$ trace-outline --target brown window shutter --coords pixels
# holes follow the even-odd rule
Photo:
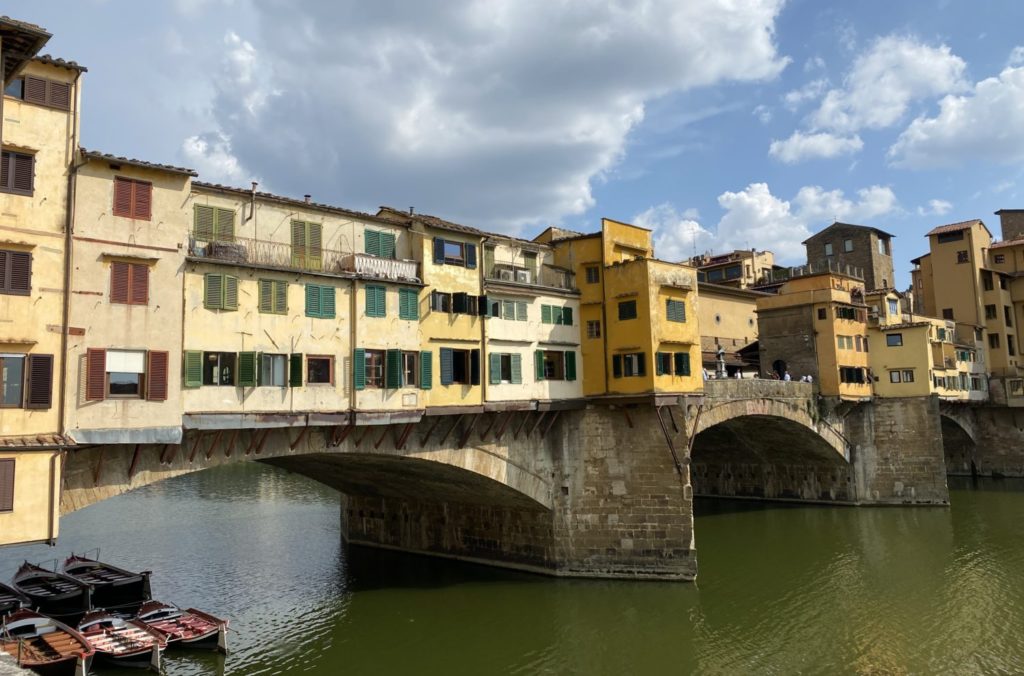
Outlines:
[[[51,408],[52,395],[53,356],[42,354],[29,354],[27,360],[27,385],[26,408],[33,409],[47,409]]]
[[[147,182],[133,181],[134,194],[133,199],[132,216],[133,218],[149,220],[151,217],[151,200],[152,184]]]
[[[132,180],[119,178],[114,178],[114,190],[113,211],[114,215],[118,216],[131,217],[132,213]]]
[[[8,458],[6,459],[0,459],[0,512],[8,512],[13,510],[14,500],[15,472],[15,458]]]
[[[0,188],[11,189],[11,174],[10,169],[13,158],[13,153],[7,152],[3,152],[0,156]]]
[[[34,156],[20,153],[12,153],[11,157],[11,161],[13,172],[13,179],[10,187],[16,191],[24,193],[32,193],[34,182]]]
[[[51,80],[48,83],[48,103],[50,106],[64,110],[70,110],[70,84]]]
[[[165,401],[167,397],[168,369],[169,353],[165,351],[149,351],[147,355],[148,359],[146,379],[147,381],[147,399],[153,401]]]
[[[29,295],[31,288],[31,274],[32,254],[27,252],[13,252],[5,252],[7,261],[0,258],[0,271],[5,269],[8,264],[10,268],[9,284],[6,280],[2,286],[12,294],[23,295]]]
[[[144,305],[148,304],[149,268],[147,264],[131,264],[131,271],[130,294],[130,303],[135,304]]]
[[[86,377],[87,375],[86,388],[86,400],[101,400],[105,399],[106,385],[105,349],[88,348],[87,351]]]
[[[130,264],[118,261],[111,262],[111,279],[110,302],[115,303],[129,303]]]
[[[30,76],[24,76],[24,100],[28,102],[45,105],[47,102],[47,81],[41,78]]]

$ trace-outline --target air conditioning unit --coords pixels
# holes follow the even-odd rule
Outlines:
[[[499,279],[506,281],[514,281],[514,275],[513,270],[507,269],[500,269],[499,272]]]
[[[528,284],[531,282],[531,276],[529,270],[515,270],[515,278],[516,282]]]

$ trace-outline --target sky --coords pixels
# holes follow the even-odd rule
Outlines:
[[[9,5],[7,15],[42,25],[54,35],[44,51],[88,66],[83,87],[82,145],[90,149],[198,169],[201,180],[246,187],[255,179],[263,190],[371,212],[381,205],[409,208],[489,230],[530,238],[549,225],[594,232],[604,216],[654,229],[656,256],[666,261],[741,248],[771,249],[783,265],[803,262],[802,240],[836,220],[875,226],[895,235],[894,257],[901,286],[909,285],[909,260],[928,250],[923,234],[936,225],[981,217],[998,235],[997,209],[1024,207],[1024,36],[1024,2],[943,0],[830,2],[819,0],[446,0],[431,2],[331,0],[169,0],[161,3],[120,0],[52,1]]]

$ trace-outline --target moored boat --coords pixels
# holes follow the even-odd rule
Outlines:
[[[14,588],[0,582],[0,618],[21,608],[29,605],[29,600],[22,594]]]
[[[148,601],[142,605],[135,619],[166,636],[169,646],[176,647],[215,649],[227,654],[227,638],[228,620],[218,618],[193,608],[183,609],[173,605],[155,601]]]
[[[27,668],[45,676],[87,676],[94,653],[86,639],[78,632],[62,622],[28,609],[20,609],[7,616],[0,627],[0,649],[14,658],[19,666]]]
[[[26,562],[18,569],[13,579],[13,587],[29,599],[30,605],[41,612],[67,622],[74,624],[91,608],[91,587],[86,583],[72,577]]]
[[[150,668],[159,673],[161,664],[161,653],[167,645],[167,637],[158,631],[150,628],[138,620],[127,620],[104,610],[96,610],[86,614],[78,626],[78,630],[95,652],[95,660],[112,666]]]
[[[128,571],[100,561],[73,554],[63,563],[63,573],[92,586],[92,603],[93,607],[133,614],[144,602],[151,599],[150,570],[137,573]]]

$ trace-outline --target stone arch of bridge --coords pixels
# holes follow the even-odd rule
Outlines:
[[[460,449],[455,443],[420,442],[421,429],[412,429],[399,444],[390,442],[402,437],[402,425],[359,428],[337,444],[333,428],[287,429],[259,429],[198,433],[190,432],[180,445],[111,445],[69,450],[64,458],[61,514],[66,514],[117,495],[177,476],[228,464],[259,461],[305,475],[347,493],[465,502],[549,511],[553,504],[552,485],[535,463],[537,438],[506,439],[506,443],[468,443]]]
[[[940,404],[940,419],[946,470],[948,474],[961,475],[975,475],[978,471],[976,456],[978,432],[976,428],[976,421],[972,411],[956,404]]]

